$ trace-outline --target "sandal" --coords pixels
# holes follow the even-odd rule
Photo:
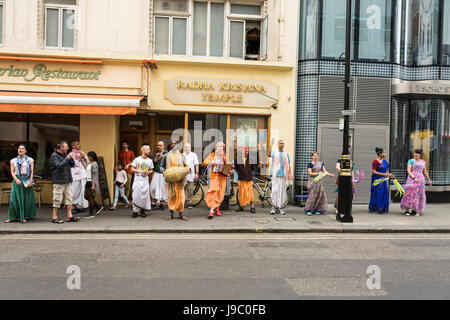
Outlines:
[[[24,220],[20,222],[23,224],[29,222],[26,220]]]
[[[188,221],[190,219],[185,216],[181,214],[180,213],[179,219],[181,219],[185,221]]]
[[[3,222],[5,223],[16,222],[19,220],[17,219],[11,219],[13,220],[8,219]]]
[[[166,217],[166,220],[172,220],[174,218],[173,215],[170,215]]]
[[[79,222],[80,218],[79,217],[75,217],[73,216],[69,218],[67,218],[67,222]]]
[[[56,219],[52,219],[51,222],[53,223],[60,224],[64,223],[64,221],[58,218],[54,218]]]

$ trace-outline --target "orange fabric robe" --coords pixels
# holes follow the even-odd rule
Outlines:
[[[211,174],[209,188],[207,193],[206,202],[208,208],[213,209],[219,208],[224,198],[225,193],[227,176],[217,173],[216,173],[211,170]],[[214,154],[212,154],[202,163],[205,165],[209,164],[214,158]],[[225,156],[224,158],[225,162],[227,160]]]
[[[172,197],[168,199],[168,207],[170,211],[176,211],[180,213],[184,212],[185,196],[185,192],[184,188],[181,188],[181,182],[175,182],[177,183],[173,183],[174,187],[174,193]],[[176,159],[174,159],[172,166],[176,167],[177,163]],[[168,182],[166,187],[167,188],[169,183]]]

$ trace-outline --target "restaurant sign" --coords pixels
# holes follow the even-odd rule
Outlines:
[[[59,68],[49,68],[44,64],[37,64],[32,68],[22,68],[11,65],[6,67],[0,66],[0,78],[10,77],[17,78],[24,78],[22,79],[28,82],[31,82],[37,79],[44,81],[48,81],[50,79],[93,80],[99,80],[99,76],[101,75],[101,70],[89,71],[91,72],[76,70],[71,70]]]
[[[270,81],[264,80],[249,80],[227,79],[201,78],[181,77],[176,77],[165,81],[165,99],[170,101],[173,105],[194,105],[217,106],[256,107],[269,108],[278,103],[279,87]]]

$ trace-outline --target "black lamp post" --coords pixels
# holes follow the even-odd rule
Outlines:
[[[353,223],[353,218],[351,214],[352,206],[352,176],[351,172],[352,168],[352,163],[349,148],[349,122],[350,108],[351,62],[351,42],[352,10],[352,0],[347,0],[346,17],[346,33],[345,56],[345,85],[344,108],[344,121],[343,144],[343,149],[340,164],[341,171],[339,175],[338,188],[339,188],[338,197],[338,212],[336,219],[341,222],[348,223]]]

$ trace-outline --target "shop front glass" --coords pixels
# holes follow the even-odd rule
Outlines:
[[[18,145],[22,143],[26,144],[27,148],[27,154],[35,160],[35,175],[44,179],[51,179],[51,169],[49,159],[57,143],[62,140],[66,141],[70,144],[72,141],[79,140],[80,122],[80,115],[54,114],[31,114],[9,113],[0,113],[0,145],[0,182],[7,182],[12,181],[10,170],[10,160],[17,156]]]
[[[433,185],[450,185],[450,100],[438,99],[409,99],[393,98],[392,106],[390,160],[391,172],[396,175],[401,183],[406,182],[407,172],[407,161],[412,158],[414,149],[423,149],[423,159],[427,162],[427,166]]]

